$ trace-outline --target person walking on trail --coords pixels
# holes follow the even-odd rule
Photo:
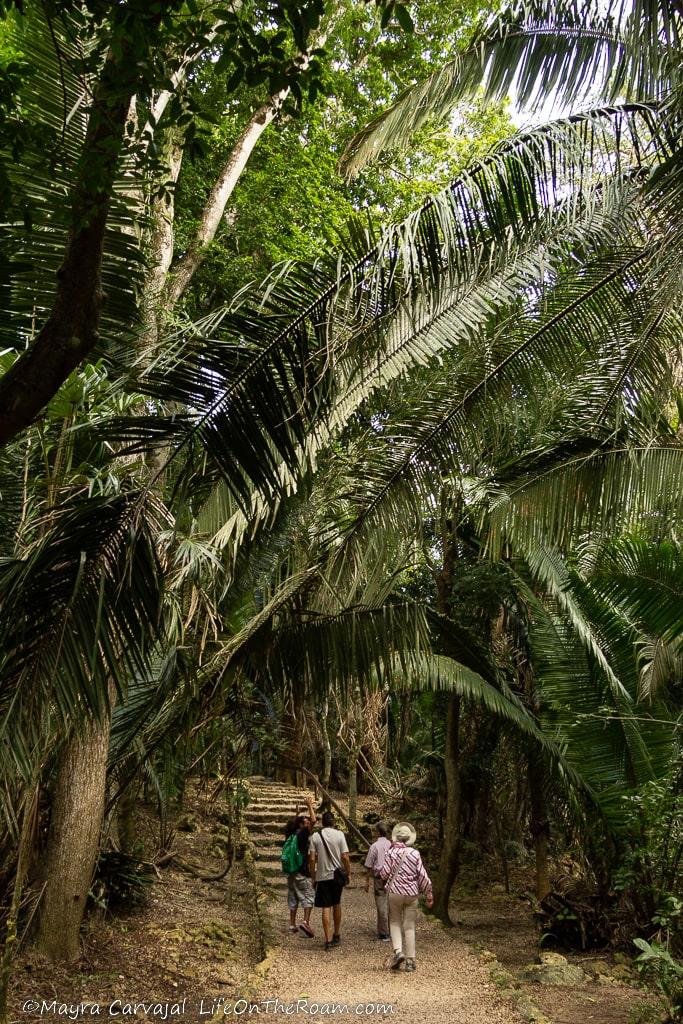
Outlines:
[[[421,891],[425,895],[427,907],[433,906],[432,884],[423,865],[419,851],[414,848],[416,832],[408,822],[399,822],[392,831],[392,844],[385,856],[379,875],[385,882],[388,900],[390,935],[394,952],[390,967],[397,972],[405,961],[405,971],[416,971],[415,950],[415,927],[418,896]]]
[[[289,933],[298,932],[296,921],[298,908],[302,907],[304,919],[299,928],[306,937],[315,937],[310,922],[311,913],[314,905],[315,893],[309,867],[309,842],[316,817],[310,796],[307,799],[308,813],[298,815],[287,824],[286,831],[286,839],[282,849],[281,860],[283,870],[287,875],[287,896],[290,915]]]
[[[364,865],[367,870],[365,889],[368,893],[370,881],[372,879],[377,919],[377,936],[380,941],[390,941],[388,917],[388,904],[385,883],[380,874],[384,861],[386,853],[392,845],[387,836],[387,826],[379,820],[375,825],[377,838],[370,847]]]
[[[315,906],[322,908],[322,922],[325,938],[325,950],[330,950],[341,943],[340,933],[342,916],[341,909],[341,897],[344,886],[350,879],[351,869],[348,846],[344,833],[335,827],[334,815],[328,811],[322,815],[322,829],[311,836],[309,846],[309,863],[311,876],[315,878]]]

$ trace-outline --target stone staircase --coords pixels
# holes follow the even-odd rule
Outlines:
[[[284,830],[288,820],[306,810],[306,797],[310,796],[315,801],[314,792],[259,777],[253,777],[248,780],[251,801],[244,813],[244,819],[249,835],[255,846],[258,869],[266,881],[277,889],[286,889],[286,877],[281,868],[280,856],[285,836]]]
[[[311,796],[315,808],[316,801],[314,792],[259,777],[247,779],[251,800],[244,813],[244,821],[250,837],[255,846],[257,868],[266,882],[277,890],[286,890],[286,875],[282,872],[280,857],[285,835],[285,827],[290,818],[306,810],[306,797]],[[358,856],[352,852],[351,861],[358,861]]]

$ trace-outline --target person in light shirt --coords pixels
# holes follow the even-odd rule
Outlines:
[[[369,849],[365,864],[367,871],[365,889],[368,893],[370,881],[372,878],[377,918],[377,931],[378,939],[384,941],[390,941],[388,917],[388,907],[385,883],[380,874],[384,861],[386,852],[390,849],[391,843],[387,836],[387,826],[379,820],[375,826],[377,838]]]
[[[432,884],[423,865],[420,854],[414,847],[417,832],[406,822],[399,822],[392,831],[392,845],[386,853],[379,876],[385,881],[388,900],[390,935],[394,951],[390,967],[397,972],[405,962],[405,971],[415,971],[415,926],[418,896],[421,891],[425,895],[427,907],[433,906]]]
[[[322,816],[322,829],[312,834],[309,845],[309,867],[311,875],[315,880],[315,906],[322,908],[322,923],[325,936],[325,950],[331,950],[341,943],[341,898],[343,891],[343,885],[335,875],[335,871],[346,875],[347,883],[350,878],[351,870],[348,845],[344,833],[335,827],[335,820],[332,812],[326,811]]]

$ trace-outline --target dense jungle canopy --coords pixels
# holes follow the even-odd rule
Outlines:
[[[669,1020],[683,1012],[681,893],[683,551],[682,231],[683,151],[682,11],[670,0],[517,2],[294,0],[0,0],[0,838],[4,949],[0,1001],[5,1005],[17,935],[54,961],[74,961],[95,868],[103,850],[135,851],[133,805],[143,785],[165,816],[198,772],[233,788],[247,775],[309,770],[348,796],[348,818],[358,822],[358,792],[402,799],[407,810],[431,793],[435,915],[450,924],[452,890],[467,850],[504,851],[510,841],[532,852],[538,900],[552,891],[555,858],[569,854],[599,907],[601,942],[635,940],[667,974]]]

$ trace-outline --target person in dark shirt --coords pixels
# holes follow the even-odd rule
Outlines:
[[[310,919],[315,897],[315,890],[310,876],[309,861],[309,841],[316,819],[310,796],[307,801],[308,813],[299,815],[289,821],[285,831],[287,837],[296,832],[299,849],[304,859],[298,870],[287,874],[288,896],[288,905],[290,913],[289,933],[298,932],[296,921],[299,905],[303,909],[304,921],[299,927],[306,937],[314,937],[314,932],[310,924]]]

